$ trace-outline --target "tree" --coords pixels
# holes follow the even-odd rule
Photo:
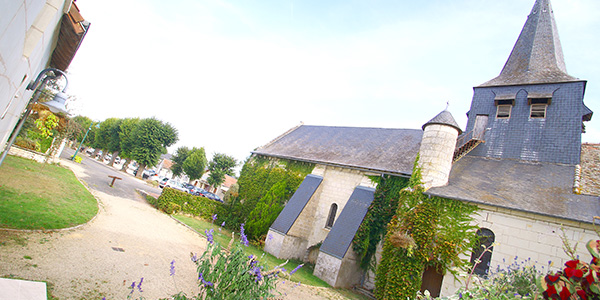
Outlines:
[[[132,152],[134,147],[134,143],[135,139],[132,133],[140,121],[139,118],[130,118],[122,120],[120,124],[119,138],[121,151],[120,152],[120,157],[125,158],[125,162],[122,167],[121,171],[126,171],[129,164],[132,158]]]
[[[182,166],[185,173],[189,178],[190,182],[197,179],[201,178],[205,171],[206,163],[207,165],[207,160],[205,155],[205,151],[203,147],[199,148],[194,147],[189,153]]]
[[[153,166],[157,164],[161,155],[167,153],[166,147],[170,146],[178,140],[178,132],[173,126],[168,123],[165,123],[153,117],[141,120],[132,132],[133,142],[133,147],[131,153],[132,158],[138,162],[139,166],[136,176],[141,178],[144,170],[146,166]]]
[[[188,157],[190,153],[190,149],[186,146],[182,146],[177,149],[175,154],[172,157],[173,164],[171,168],[171,172],[172,171],[174,176],[179,176],[184,173],[183,166],[183,164]]]
[[[207,180],[210,185],[214,188],[216,188],[222,184],[225,179],[225,175],[230,175],[231,177],[234,173],[234,169],[238,163],[234,157],[220,153],[215,153],[212,159],[209,163],[208,170],[211,172]]]
[[[112,157],[109,165],[113,164],[116,157],[121,149],[120,141],[120,137],[119,133],[121,130],[120,126],[123,120],[115,118],[109,118],[102,122],[100,126],[99,134],[95,137],[100,139],[99,143],[103,144],[102,148],[106,150],[110,153],[112,153]],[[105,156],[108,153],[104,153]]]

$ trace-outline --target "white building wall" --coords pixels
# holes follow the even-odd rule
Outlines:
[[[28,83],[35,79],[39,72],[47,66],[56,43],[62,15],[71,6],[71,0],[12,0],[3,2],[0,11],[0,152],[4,149],[6,142],[19,119],[33,92],[24,90]]]
[[[528,260],[539,269],[547,270],[550,261],[553,270],[561,269],[570,258],[565,254],[561,237],[564,232],[571,246],[578,244],[577,255],[584,261],[588,261],[592,258],[584,245],[591,239],[598,239],[598,235],[594,232],[592,224],[571,221],[511,210],[486,206],[482,206],[476,221],[477,226],[491,230],[495,235],[495,243],[491,257],[490,270],[496,270],[498,266],[503,269],[516,261],[520,263]],[[444,297],[453,293],[464,284],[453,279],[452,275],[448,274],[444,277],[441,292]]]
[[[316,206],[316,210],[312,222],[312,230],[308,237],[308,245],[311,246],[323,241],[329,233],[330,229],[325,227],[332,203],[337,204],[336,221],[347,203],[354,190],[357,186],[374,187],[374,185],[363,171],[330,166],[317,165],[311,174],[322,176],[323,180],[318,191],[320,194],[313,196]]]

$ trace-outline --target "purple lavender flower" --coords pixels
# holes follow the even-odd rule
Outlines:
[[[143,281],[144,278],[142,277],[140,280],[139,285],[138,283],[137,287],[140,293],[144,292],[143,291],[141,288]]]
[[[212,221],[215,222],[217,218],[217,214],[214,214],[212,217]]]
[[[258,282],[262,280],[263,278],[262,274],[261,273],[261,269],[257,266],[253,266],[251,272],[256,278],[255,277],[255,282]]]
[[[247,237],[244,232],[244,223],[242,223],[240,229],[240,238],[241,242],[244,246],[248,246],[249,245],[249,241],[248,241]]]
[[[213,237],[214,230],[212,229],[208,230],[205,230],[206,238],[207,236],[207,241],[211,244],[213,244],[214,240],[214,235]]]
[[[194,254],[191,258],[192,262],[196,262],[198,260],[197,255],[195,252]]]
[[[225,225],[225,221],[223,221],[221,225],[221,227],[224,227]]]
[[[170,262],[170,276],[174,276],[175,272],[175,268],[174,266],[175,260],[172,260],[171,264]]]
[[[131,290],[130,295],[133,294],[136,284],[135,280],[134,283],[133,281],[130,287]]]
[[[299,265],[290,272],[290,275],[293,275],[297,270],[301,268],[304,264],[301,264]]]
[[[213,286],[213,283],[209,281],[206,281],[204,278],[202,273],[199,273],[199,278],[198,278],[202,283],[205,286],[203,287]]]

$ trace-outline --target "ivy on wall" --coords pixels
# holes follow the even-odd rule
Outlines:
[[[400,191],[408,185],[410,179],[394,176],[385,175],[380,177],[371,177],[372,181],[378,185],[374,195],[374,199],[369,208],[367,213],[355,235],[352,245],[353,249],[360,259],[360,266],[364,269],[374,269],[374,256],[378,244],[385,236],[387,229],[387,225],[395,214],[397,209]]]
[[[459,270],[465,270],[469,264],[468,260],[464,258],[472,250],[473,244],[476,240],[476,227],[471,225],[473,214],[478,210],[476,206],[458,201],[437,197],[430,197],[424,194],[420,184],[413,188],[406,188],[400,192],[397,212],[388,226],[383,248],[382,259],[376,271],[375,294],[378,299],[414,299],[421,286],[422,274],[426,268],[434,266],[442,275],[448,271],[456,275]]]
[[[276,159],[263,156],[252,156],[244,163],[238,180],[239,190],[237,197],[231,197],[230,201],[223,206],[218,213],[218,222],[226,222],[226,227],[233,229],[238,229],[241,223],[246,223],[246,230],[249,237],[255,240],[261,240],[267,232],[269,227],[307,175],[311,173],[315,165],[311,163],[280,159]]]

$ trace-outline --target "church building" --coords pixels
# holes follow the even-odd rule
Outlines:
[[[448,111],[443,111],[419,128],[411,129],[362,128],[301,125],[288,131],[268,144],[254,151],[252,155],[314,163],[316,168],[304,180],[270,228],[264,250],[280,258],[294,258],[315,263],[314,274],[335,287],[363,286],[372,289],[374,277],[360,269],[351,243],[373,199],[376,186],[368,177],[386,175],[410,177],[418,154],[426,194],[478,205],[480,211],[474,217],[484,242],[494,246],[475,272],[483,275],[496,266],[505,266],[516,257],[527,259],[540,266],[547,266],[549,261],[560,267],[568,258],[563,251],[561,238],[563,234],[574,243],[598,238],[593,228],[594,216],[600,216],[598,189],[589,189],[582,177],[589,173],[581,159],[583,151],[597,151],[592,156],[598,156],[598,147],[582,147],[581,136],[585,129],[584,122],[592,120],[592,112],[583,102],[586,82],[567,73],[553,12],[549,0],[537,0],[499,76],[475,87],[466,127],[463,131]],[[432,295],[447,295],[454,292],[461,284],[450,275],[440,274],[429,289]],[[577,250],[584,259],[590,256],[582,246]]]

